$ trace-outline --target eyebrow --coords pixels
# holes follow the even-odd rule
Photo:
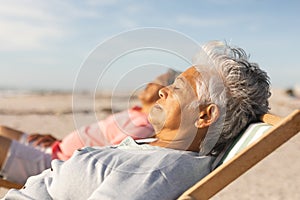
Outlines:
[[[184,83],[184,79],[181,77],[177,77],[176,79],[178,82],[178,80]]]

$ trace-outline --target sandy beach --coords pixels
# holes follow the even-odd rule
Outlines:
[[[12,127],[28,133],[38,132],[39,133],[50,133],[58,138],[62,138],[70,132],[82,125],[91,123],[104,118],[112,112],[122,110],[131,105],[137,103],[136,99],[127,100],[129,99],[123,96],[115,97],[112,102],[110,96],[99,95],[77,94],[72,107],[72,93],[26,93],[17,95],[4,95],[0,96],[0,124]],[[298,134],[254,167],[216,195],[211,199],[296,199],[300,199],[300,160],[298,159],[300,154],[300,134]],[[271,113],[284,117],[294,110],[300,108],[300,98],[295,98],[287,95],[284,89],[273,89],[270,101]],[[2,188],[0,188],[0,198],[8,191]]]

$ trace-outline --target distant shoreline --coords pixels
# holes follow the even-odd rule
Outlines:
[[[104,97],[110,98],[112,96],[119,97],[117,98],[127,97],[130,95],[135,98],[138,94],[133,94],[132,95],[130,91],[114,91],[116,92],[108,91],[98,91],[95,93],[94,91],[84,90],[79,91],[67,90],[46,89],[45,90],[39,89],[8,89],[0,88],[0,97],[13,97],[26,96],[37,95],[41,96],[52,95],[69,95],[73,94],[80,95],[90,95],[95,96],[93,95]]]

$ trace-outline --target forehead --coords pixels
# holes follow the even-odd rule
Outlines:
[[[200,78],[201,80],[201,75],[199,71],[197,71],[195,67],[191,67],[189,68],[181,74],[181,78],[182,76],[192,87],[195,93],[197,93],[197,89],[196,91],[197,85],[197,81],[198,83]]]

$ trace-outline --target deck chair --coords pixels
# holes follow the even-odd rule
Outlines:
[[[19,189],[23,187],[23,185],[18,183],[13,182],[6,180],[1,177],[0,180],[0,187],[6,188],[9,189],[14,188]]]
[[[270,114],[266,114],[261,117],[261,121],[268,124],[272,125],[272,127],[263,133],[262,136],[229,159],[225,157],[231,153],[232,149],[230,149],[225,153],[220,161],[222,163],[218,167],[205,177],[193,186],[184,192],[178,199],[181,200],[194,200],[209,199],[222,189],[244,173],[276,149],[295,135],[300,131],[300,110],[296,110],[286,117],[282,119],[276,116]],[[235,146],[233,143],[233,148]]]

